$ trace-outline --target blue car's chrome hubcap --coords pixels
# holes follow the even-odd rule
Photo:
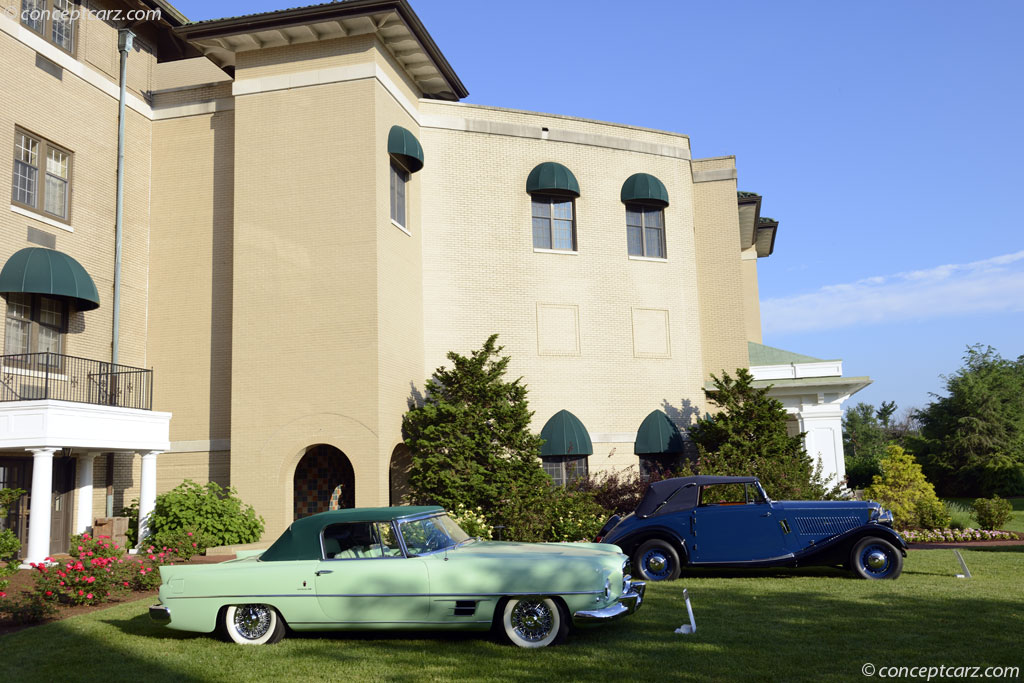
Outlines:
[[[884,575],[888,570],[890,565],[890,561],[886,552],[881,548],[877,546],[869,546],[861,553],[861,562],[866,571],[875,575]]]
[[[668,577],[671,571],[670,559],[660,550],[653,549],[644,554],[642,560],[642,564],[648,577],[653,580],[661,580]]]

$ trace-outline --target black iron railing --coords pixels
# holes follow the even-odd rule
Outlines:
[[[110,406],[150,410],[152,406],[152,370],[148,370],[49,352],[0,356],[0,402],[49,399]]]

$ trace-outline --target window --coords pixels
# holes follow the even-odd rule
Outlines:
[[[639,456],[639,468],[642,481],[659,480],[677,476],[677,472],[682,463],[681,457],[677,454],[645,454]]]
[[[323,543],[324,559],[378,559],[403,556],[390,522],[359,522],[329,525],[323,532]]]
[[[391,220],[400,226],[406,228],[406,189],[410,176],[409,172],[403,168],[392,158],[390,166],[390,212]]]
[[[544,471],[551,476],[557,486],[564,486],[575,479],[588,477],[588,455],[562,455],[560,456],[543,456],[542,463]]]
[[[576,251],[576,235],[574,215],[574,200],[568,197],[534,194],[532,200],[533,246],[537,249],[547,249],[567,251]]]
[[[67,304],[59,299],[35,294],[9,293],[7,299],[4,350],[4,355],[49,352],[58,354],[62,353],[63,338],[67,328]],[[53,359],[52,364],[58,363],[58,359]]]
[[[629,255],[654,258],[666,258],[663,209],[659,207],[650,207],[637,204],[626,204],[626,215],[628,250]]]
[[[71,187],[72,154],[44,139],[16,129],[15,136],[13,177],[12,186],[12,203],[68,222],[69,216],[69,202]]]
[[[74,48],[74,23],[73,13],[75,9],[71,0],[22,0],[21,9],[21,22],[25,26],[67,52],[72,53]]]

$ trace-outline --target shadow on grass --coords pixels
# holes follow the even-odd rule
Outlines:
[[[973,552],[1000,553],[1024,553],[1024,545],[1002,546],[994,546],[975,546],[962,549],[963,550],[969,550]]]

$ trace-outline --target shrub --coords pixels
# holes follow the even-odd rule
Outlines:
[[[1004,525],[1009,521],[1012,515],[1012,506],[1010,501],[1002,499],[996,494],[990,499],[979,498],[975,500],[972,506],[979,525],[985,530],[992,530]]]
[[[635,510],[651,482],[678,475],[674,472],[653,472],[649,478],[643,477],[636,468],[631,466],[623,470],[602,471],[592,475],[574,480],[567,485],[567,489],[591,494],[594,500],[605,512],[606,518],[614,514],[627,514]]]
[[[547,526],[542,540],[556,542],[591,541],[603,524],[607,515],[606,511],[596,503],[592,495],[554,487],[549,498],[549,506],[546,511],[547,517]]]
[[[200,531],[184,530],[178,529],[167,531],[161,531],[152,536],[153,547],[167,550],[179,558],[186,561],[190,559],[195,555],[204,553],[208,547],[217,545],[210,534]]]
[[[186,479],[181,485],[156,497],[155,507],[151,515],[149,527],[151,543],[162,534],[178,531],[199,533],[204,542],[212,546],[252,543],[259,540],[264,529],[264,521],[252,507],[242,502],[234,488],[225,489],[211,481],[204,486]]]
[[[5,590],[9,583],[7,577],[13,575],[18,569],[19,564],[17,560],[21,545],[13,531],[5,528],[0,534],[0,598],[7,596]],[[27,492],[22,489],[0,489],[0,519],[6,517],[8,508],[23,495]]]
[[[6,623],[15,624],[26,624],[35,623],[56,612],[56,609],[51,602],[40,599],[38,595],[30,594],[21,598],[8,597],[0,600],[0,620]]]
[[[944,501],[946,512],[950,519],[949,525],[951,529],[960,530],[971,528],[974,522],[974,518],[970,508],[954,501]]]
[[[914,543],[927,542],[948,543],[970,541],[1001,540],[1014,540],[1018,537],[1013,532],[982,530],[968,528],[962,530],[952,529],[903,530],[900,532],[908,542]]]
[[[865,490],[864,495],[865,499],[875,500],[892,511],[897,527],[907,529],[925,529],[946,527],[951,521],[942,503],[937,497],[932,484],[927,481],[919,464],[899,446],[890,445],[880,463],[882,474],[874,477],[872,485]]]
[[[532,542],[589,540],[595,535],[603,523],[606,513],[594,500],[593,495],[587,492],[575,491],[553,486],[538,488],[514,487],[503,497],[492,521],[504,526],[503,539]]]
[[[494,529],[487,521],[483,514],[482,507],[472,508],[468,508],[459,502],[449,513],[450,517],[468,534],[472,537],[476,537],[487,540],[492,538]]]

